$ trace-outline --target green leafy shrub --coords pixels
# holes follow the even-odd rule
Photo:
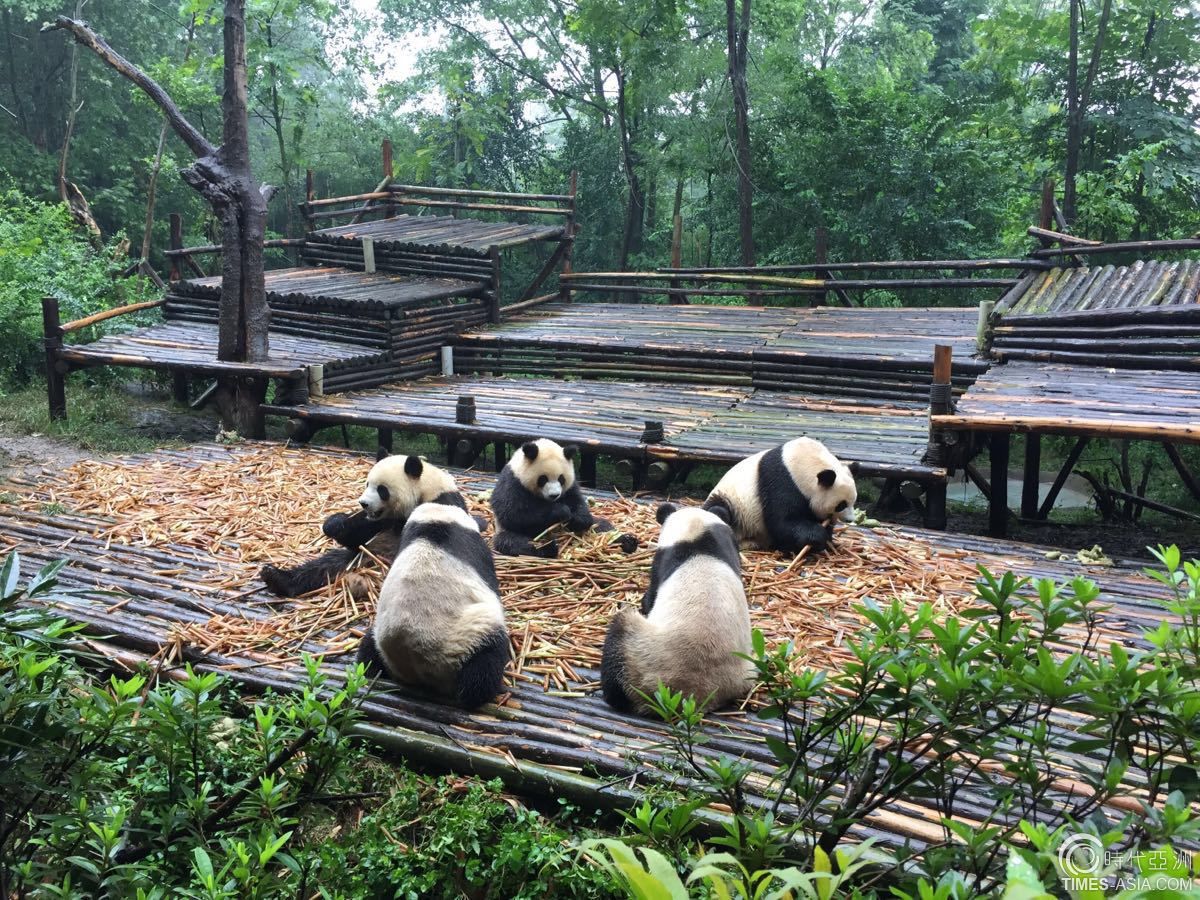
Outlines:
[[[41,298],[46,295],[57,296],[64,322],[103,309],[148,298],[150,285],[142,279],[115,279],[123,263],[114,257],[116,242],[97,251],[75,228],[65,205],[40,203],[12,190],[0,195],[0,343],[6,350],[0,358],[0,385],[26,381],[39,369],[42,337]]]
[[[0,837],[0,895],[242,898],[295,897],[319,861],[306,840],[306,818],[327,786],[344,784],[356,755],[346,743],[365,681],[360,668],[350,671],[342,688],[329,684],[314,659],[307,659],[307,678],[299,694],[260,697],[244,717],[227,683],[216,675],[185,669],[178,681],[149,682],[143,674],[96,677],[86,665],[97,666],[77,628],[31,600],[69,604],[72,596],[57,583],[62,563],[50,564],[22,585],[19,557],[14,551],[0,567]]]
[[[868,624],[847,643],[854,659],[835,673],[801,667],[790,644],[770,648],[756,630],[751,656],[766,698],[757,715],[780,724],[779,734],[764,739],[774,759],[764,808],[745,803],[744,788],[753,771],[747,763],[704,751],[703,705],[661,686],[649,701],[670,727],[669,746],[677,767],[732,810],[723,833],[707,841],[732,854],[744,874],[745,895],[758,895],[749,873],[777,872],[790,861],[816,868],[855,841],[854,828],[880,809],[919,797],[940,812],[943,840],[928,847],[900,849],[887,863],[872,857],[870,880],[903,897],[967,897],[998,891],[1005,883],[1007,861],[1020,856],[1038,878],[1071,892],[1053,858],[1068,836],[1081,835],[1107,851],[1132,854],[1153,848],[1194,847],[1200,839],[1200,820],[1192,806],[1200,794],[1200,562],[1185,562],[1177,548],[1158,548],[1159,570],[1146,572],[1169,589],[1163,623],[1143,634],[1144,650],[1101,640],[1101,588],[1082,577],[1063,585],[980,570],[976,604],[954,615],[938,616],[932,606],[868,602],[860,609]],[[685,829],[665,812],[645,808],[630,816],[642,839],[670,850],[673,838]],[[1115,818],[1108,800],[1126,793],[1129,782],[1141,785],[1142,812]],[[1062,789],[1063,753],[1072,754],[1071,777],[1081,783],[1067,795]],[[1065,742],[1059,719],[1069,709],[1077,734]]]

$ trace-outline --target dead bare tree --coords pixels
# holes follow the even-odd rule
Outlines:
[[[254,362],[268,359],[270,311],[265,296],[263,247],[268,202],[275,189],[254,181],[250,166],[247,108],[247,75],[245,49],[245,0],[226,0],[224,7],[224,79],[222,105],[223,133],[221,146],[215,146],[185,118],[175,102],[159,84],[117,52],[85,22],[60,15],[42,31],[66,30],[78,43],[93,51],[103,62],[141,89],[162,111],[168,123],[197,158],[180,173],[185,182],[202,195],[214,211],[222,227],[222,288],[220,301],[218,358],[223,361]],[[214,398],[226,426],[248,436],[260,436],[264,428],[260,408],[268,381],[259,375],[222,375]]]

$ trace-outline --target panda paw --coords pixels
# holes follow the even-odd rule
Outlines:
[[[260,577],[268,589],[277,596],[285,597],[290,595],[290,579],[285,571],[273,565],[266,565],[261,570]]]
[[[546,559],[556,559],[558,556],[558,545],[556,541],[551,541],[546,544],[539,547],[535,547],[534,555]]]
[[[595,519],[593,524],[594,530],[598,533],[606,533],[614,530],[612,523],[605,519],[599,518]]]
[[[346,535],[349,529],[351,515],[338,513],[333,514],[326,518],[322,526],[323,533],[329,538],[336,541],[341,542]]]
[[[639,543],[637,537],[631,534],[624,533],[617,539],[617,544],[626,555],[634,553],[638,549]]]

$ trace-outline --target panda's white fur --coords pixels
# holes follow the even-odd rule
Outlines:
[[[358,501],[369,519],[404,519],[420,504],[434,501],[442,494],[457,493],[458,489],[453,477],[448,473],[415,457],[393,455],[384,458],[375,463],[368,475],[366,485]],[[410,459],[419,464],[419,472],[414,478],[411,472],[416,467]]]
[[[743,547],[797,552],[808,542],[818,550],[824,549],[832,530],[824,525],[836,518],[852,522],[857,498],[856,484],[850,469],[817,440],[802,436],[775,448],[752,455],[733,466],[718,483],[705,502],[705,508],[725,507],[731,513],[731,523]]]
[[[400,549],[380,589],[375,621],[358,655],[361,662],[379,661],[385,673],[400,683],[421,687],[472,707],[491,699],[502,690],[503,671],[510,654],[504,614],[491,556],[473,517],[456,506],[428,503],[416,507],[405,526]]]
[[[754,682],[752,663],[735,655],[751,653],[751,627],[735,538],[727,523],[716,514],[699,508],[680,508],[664,503],[658,513],[663,524],[652,569],[651,584],[640,610],[622,609],[610,625],[604,648],[601,680],[605,699],[617,709],[647,710],[638,692],[652,696],[660,681],[675,691],[681,691],[716,708],[747,694]]]

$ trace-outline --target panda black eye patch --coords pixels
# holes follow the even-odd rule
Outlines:
[[[558,481],[560,485],[565,485],[565,476],[561,475],[558,477]]]
[[[837,506],[835,511],[840,512],[846,509],[848,505],[846,501],[841,501]]]
[[[380,485],[376,489],[379,499],[383,502],[387,502],[390,497],[390,491],[386,486]]]
[[[538,480],[538,486],[541,487],[545,485],[548,481],[548,477],[545,475],[541,475]]]

